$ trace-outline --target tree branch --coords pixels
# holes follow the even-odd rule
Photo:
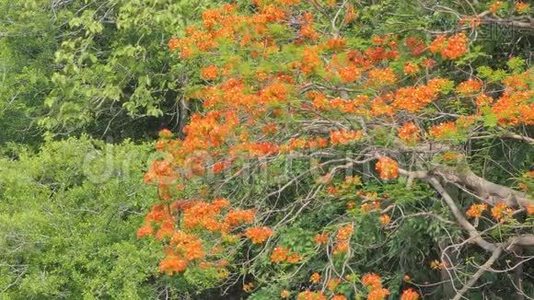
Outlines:
[[[453,299],[454,300],[459,300],[464,297],[463,296],[478,280],[493,264],[500,256],[503,250],[502,247],[503,246],[499,246],[494,249],[491,256],[478,270],[464,286],[457,293]]]

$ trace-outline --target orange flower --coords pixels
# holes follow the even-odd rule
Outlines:
[[[470,218],[479,218],[482,214],[487,208],[487,205],[485,204],[474,204],[470,206],[471,207],[467,210],[466,215]]]
[[[490,4],[489,9],[490,12],[495,14],[495,13],[503,7],[503,2],[501,1],[494,1],[494,2]]]
[[[374,273],[366,273],[368,274],[364,274],[361,280],[363,285],[368,287],[372,289],[379,289],[382,287],[381,278],[380,276]]]
[[[317,284],[321,279],[321,275],[318,273],[316,272],[312,274],[309,281],[315,284]]]
[[[405,123],[403,126],[398,129],[398,135],[400,139],[407,143],[411,144],[416,142],[419,138],[419,128],[412,122],[408,122],[410,123]]]
[[[171,38],[168,42],[168,46],[169,50],[173,51],[174,50],[178,48],[179,46],[180,40],[176,38]]]
[[[339,278],[333,278],[329,280],[328,279],[327,285],[327,289],[331,291],[334,291],[339,285],[341,281]]]
[[[356,141],[360,140],[364,134],[360,131],[348,130],[343,129],[341,130],[335,131],[331,131],[330,134],[330,142],[334,145],[342,145],[350,143]]]
[[[476,102],[477,107],[489,106],[493,102],[493,98],[490,97],[484,94],[481,94],[483,95],[479,95],[475,100],[475,104]]]
[[[218,74],[218,69],[216,66],[212,65],[210,65],[210,66],[202,68],[201,71],[201,77],[206,80],[213,80],[217,78]]]
[[[435,270],[441,270],[446,268],[446,264],[437,260],[432,260],[430,264],[430,267]]]
[[[159,267],[159,271],[168,275],[171,275],[178,272],[182,272],[186,270],[188,263],[187,261],[175,255],[168,255],[160,262]]]
[[[328,241],[328,234],[326,233],[323,233],[315,235],[314,239],[315,243],[319,245],[324,244],[326,244]]]
[[[385,214],[384,214],[379,217],[380,223],[384,226],[388,225],[391,221],[391,217],[389,215]]]
[[[397,80],[396,74],[394,73],[393,69],[389,68],[378,69],[380,68],[374,68],[370,70],[368,75],[369,79],[369,84],[372,86],[379,87],[394,84]]]
[[[469,95],[474,94],[480,92],[481,89],[483,85],[482,81],[481,81],[477,79],[472,79],[472,78],[459,84],[456,89],[457,92],[465,96],[465,95]]]
[[[229,162],[225,161],[221,161],[217,162],[212,165],[212,169],[215,174],[216,174],[220,173],[229,167]]]
[[[534,204],[528,204],[526,207],[527,214],[531,216],[534,215]]]
[[[242,224],[251,223],[253,222],[255,218],[255,214],[254,210],[233,210],[227,213],[227,214],[224,221],[227,225],[231,227],[236,226]]]
[[[143,225],[145,226],[140,227],[137,232],[137,238],[141,238],[145,236],[149,236],[153,234],[153,230],[152,226],[148,225]]]
[[[332,50],[341,50],[345,47],[346,43],[346,40],[342,38],[330,38],[326,43],[326,45],[327,49]]]
[[[318,292],[305,291],[300,293],[299,293],[297,297],[297,300],[326,300],[327,298],[322,292],[318,291]]]
[[[338,295],[334,295],[331,299],[332,300],[347,300],[347,299],[344,295],[336,294]]]
[[[322,63],[319,54],[319,49],[316,47],[308,47],[303,50],[303,53],[302,60],[300,63],[300,67],[301,71],[305,74],[309,74],[311,73],[320,67]]]
[[[273,263],[280,263],[286,260],[288,257],[289,250],[287,248],[283,247],[275,247],[273,250],[273,251],[270,258]]]
[[[491,209],[491,213],[494,219],[500,222],[504,222],[507,218],[511,218],[513,213],[512,209],[507,206],[504,202],[499,202]]]
[[[397,178],[398,176],[398,169],[399,171],[398,163],[394,160],[390,158],[382,156],[378,160],[378,161],[375,166],[375,169],[378,173],[380,178],[384,180],[388,180]]]
[[[314,28],[313,23],[313,17],[312,13],[308,12],[304,12],[301,22],[302,24],[299,32],[299,36],[303,39],[316,40],[319,36],[319,35]]]
[[[245,236],[251,240],[253,244],[260,244],[266,241],[272,234],[273,233],[271,229],[267,227],[250,227],[252,228],[247,228],[245,231]]]
[[[406,110],[410,112],[416,112],[420,110],[436,99],[439,94],[440,90],[448,83],[447,81],[439,78],[431,79],[426,85],[404,87],[400,88],[395,92],[393,101],[393,105],[397,108]]]
[[[336,238],[339,241],[345,241],[349,240],[353,232],[353,229],[352,224],[348,224],[344,226],[343,226],[339,229],[337,233]]]
[[[390,294],[389,290],[382,288],[378,289],[374,289],[370,291],[368,295],[367,300],[384,300]]]
[[[426,47],[425,43],[420,39],[416,37],[410,36],[405,41],[406,46],[410,49],[410,53],[414,56],[418,56],[422,54],[425,51]]]
[[[282,299],[286,299],[290,297],[291,295],[291,293],[287,290],[282,290],[280,294],[280,296]]]
[[[287,258],[287,262],[290,264],[295,264],[300,262],[302,258],[300,254],[296,253],[293,252],[292,254],[291,252]]]
[[[413,75],[418,73],[420,69],[418,65],[414,63],[410,62],[409,62],[405,64],[403,70],[405,75]]]
[[[468,50],[468,41],[467,36],[463,33],[458,33],[448,38],[443,35],[438,36],[430,45],[429,48],[432,53],[440,53],[443,59],[447,59],[454,60],[459,58],[465,54]]]
[[[343,22],[344,24],[348,24],[355,20],[357,17],[357,12],[353,5],[348,3]]]
[[[401,300],[416,300],[420,299],[420,298],[419,294],[415,291],[413,289],[409,288],[409,289],[404,290],[401,296]]]
[[[525,14],[529,12],[530,10],[530,5],[527,3],[520,1],[518,2],[516,2],[514,6],[515,6],[515,10],[520,14]]]
[[[340,78],[343,83],[350,83],[354,82],[360,78],[361,76],[361,70],[356,66],[352,64],[342,67],[340,67],[337,71],[338,74]]]

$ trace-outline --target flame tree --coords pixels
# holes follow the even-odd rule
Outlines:
[[[155,146],[161,157],[153,162],[145,176],[145,182],[157,186],[159,197],[138,231],[138,237],[150,237],[161,241],[163,257],[158,268],[172,280],[185,282],[186,289],[201,293],[216,286],[221,295],[239,289],[253,299],[295,298],[300,299],[388,299],[506,297],[512,294],[523,300],[534,291],[532,272],[534,204],[532,197],[534,174],[529,168],[534,140],[529,134],[534,123],[534,71],[522,57],[507,57],[490,65],[476,39],[479,25],[516,21],[531,10],[525,2],[506,7],[499,1],[472,7],[471,15],[461,15],[450,8],[460,21],[446,32],[425,31],[371,32],[360,12],[371,8],[348,1],[255,0],[250,3],[228,4],[202,12],[202,20],[186,29],[186,36],[170,39],[168,46],[173,56],[189,66],[189,83],[185,91],[191,108],[196,109],[178,137],[163,129]],[[498,14],[503,10],[516,17],[505,18]],[[483,5],[488,9],[475,13]]]

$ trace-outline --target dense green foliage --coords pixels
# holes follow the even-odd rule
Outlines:
[[[183,125],[187,109],[180,100],[183,82],[188,79],[183,76],[180,62],[168,55],[167,40],[180,32],[191,19],[195,18],[209,1],[119,1],[48,1],[44,0],[22,1],[1,0],[0,5],[1,16],[0,65],[2,73],[0,91],[0,113],[3,130],[0,134],[0,144],[10,141],[30,142],[39,139],[38,133],[44,129],[55,135],[62,137],[86,132],[96,137],[116,139],[153,137],[159,127],[178,128]]]
[[[135,237],[135,230],[143,218],[141,212],[147,209],[154,192],[140,184],[142,171],[148,156],[148,146],[138,146],[128,142],[118,145],[109,145],[86,138],[47,143],[36,155],[19,147],[16,161],[5,157],[0,160],[0,222],[2,258],[0,265],[0,293],[4,299],[82,299],[106,298],[147,299],[156,293],[162,283],[154,280],[159,247],[152,247],[147,243],[139,243]]]

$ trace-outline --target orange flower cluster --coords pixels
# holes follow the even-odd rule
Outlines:
[[[217,78],[218,74],[218,69],[216,66],[212,65],[210,65],[210,66],[202,68],[201,71],[201,77],[206,80],[213,80]]]
[[[493,103],[493,98],[490,97],[484,94],[480,94],[475,100],[475,102],[478,108],[489,106]]]
[[[492,217],[499,222],[503,222],[512,217],[513,210],[509,207],[503,202],[498,202],[493,208],[492,206],[491,213]]]
[[[233,148],[236,150],[238,149],[242,149],[247,152],[248,152],[250,156],[255,157],[260,157],[272,155],[277,154],[280,150],[278,145],[268,142],[259,142],[257,143],[243,143],[241,146]]]
[[[388,180],[397,178],[399,169],[398,163],[394,160],[390,158],[383,156],[378,159],[378,161],[375,166],[375,169],[378,173],[380,178],[384,180]]]
[[[160,272],[165,273],[168,275],[185,271],[187,269],[188,263],[186,260],[174,255],[167,255],[160,263],[159,268]]]
[[[171,275],[177,272],[183,272],[191,262],[203,259],[205,255],[202,242],[199,238],[194,235],[188,234],[181,231],[177,231],[172,234],[169,247],[167,249],[167,256],[160,262],[159,271]]]
[[[225,199],[217,199],[211,203],[199,202],[184,210],[183,215],[183,226],[188,229],[204,228],[210,231],[221,231],[226,232],[228,229],[226,225],[221,222],[217,220],[220,214],[222,209],[229,206],[229,201]]]
[[[515,3],[514,7],[516,11],[520,14],[526,14],[530,12],[530,6],[529,4],[522,1],[519,1]]]
[[[430,45],[429,48],[432,53],[440,53],[443,59],[455,60],[463,56],[468,50],[468,40],[467,36],[463,33],[458,33],[448,38],[443,35],[438,36]]]
[[[505,126],[515,126],[523,124],[526,125],[534,125],[534,104],[529,101],[534,95],[534,90],[524,90],[512,91],[508,90],[498,99],[497,99],[491,108],[491,111],[497,116],[499,124]]]
[[[346,9],[345,12],[343,23],[345,24],[349,24],[354,21],[357,17],[357,12],[353,5],[352,4],[348,4]]]
[[[151,211],[146,215],[144,225],[140,227],[137,234],[139,238],[146,236],[153,236],[160,240],[167,241],[166,256],[160,263],[160,271],[169,275],[183,271],[194,262],[198,262],[199,266],[209,267],[213,266],[207,259],[218,255],[220,247],[212,241],[202,241],[197,232],[203,232],[231,237],[230,231],[235,230],[237,226],[252,223],[255,217],[254,210],[231,210],[224,215],[223,209],[227,209],[230,203],[227,199],[219,198],[210,203],[198,200],[179,200],[169,204],[162,204],[153,206]],[[254,227],[247,229],[245,235],[255,242],[265,239],[265,229],[261,228],[258,233]],[[177,222],[175,215],[181,211],[181,222]],[[218,264],[222,268],[226,264]],[[178,223],[182,229],[177,229]],[[271,231],[267,229],[270,236]]]
[[[368,77],[369,85],[375,87],[381,87],[389,85],[391,85],[397,82],[397,77],[393,69],[387,67],[385,68],[375,68],[371,69],[368,73]]]
[[[315,292],[309,291],[308,290],[306,291],[300,292],[297,296],[297,300],[327,300],[328,298],[320,291]]]
[[[245,236],[251,240],[253,244],[260,244],[266,241],[273,233],[273,232],[270,228],[266,227],[250,227],[252,228],[247,228],[245,231]]]
[[[456,89],[457,92],[462,95],[470,95],[475,94],[481,91],[483,84],[481,80],[475,79],[470,78],[470,79],[459,84]]]
[[[397,90],[394,97],[393,106],[399,109],[403,109],[412,112],[416,112],[420,110],[436,99],[441,89],[448,84],[448,81],[440,78],[435,78],[431,80],[425,85],[422,85],[414,87],[404,87]]]
[[[425,52],[426,48],[426,46],[424,42],[420,39],[416,37],[412,36],[409,37],[405,39],[405,45],[409,48],[411,55],[415,56],[419,56]]]
[[[411,62],[409,62],[404,65],[403,70],[405,75],[409,75],[409,76],[417,74],[420,70],[419,66],[415,63]]]
[[[336,241],[333,252],[335,254],[341,254],[345,253],[349,250],[350,244],[350,239],[352,235],[353,231],[353,227],[351,223],[346,225],[339,228],[336,237]]]
[[[430,267],[434,270],[441,270],[446,268],[447,267],[445,263],[438,260],[434,260],[430,262]]]
[[[412,144],[418,141],[420,137],[420,131],[418,127],[412,122],[408,122],[398,129],[398,135],[401,140],[408,144]]]
[[[314,239],[315,243],[319,245],[325,244],[329,241],[328,240],[329,237],[327,233],[323,233],[315,235]]]
[[[418,300],[420,299],[420,295],[415,291],[411,288],[404,290],[401,296],[400,300]]]
[[[382,288],[378,288],[380,289],[372,289],[369,293],[367,297],[367,300],[385,300],[390,293],[388,289]]]
[[[344,47],[345,49],[346,44],[346,40],[343,38],[332,38],[326,41],[326,48],[330,50],[338,51],[339,50],[343,50]]]
[[[179,47],[180,40],[176,38],[172,38],[170,39],[169,39],[168,43],[168,47],[170,51],[173,51]]]
[[[366,273],[362,278],[362,284],[367,287],[372,288],[380,288],[382,287],[381,278],[379,275],[372,273]]]
[[[341,282],[341,279],[337,278],[332,278],[330,279],[329,279],[326,286],[328,290],[333,291],[338,287]]]
[[[153,161],[149,169],[144,176],[144,183],[154,183],[167,185],[175,182],[178,176],[177,172],[173,168],[173,166],[171,162],[167,160],[157,160]]]
[[[309,281],[314,284],[315,284],[319,283],[321,279],[321,275],[319,273],[315,272],[310,276],[310,280]]]
[[[138,229],[137,234],[138,238],[155,235],[158,239],[162,239],[171,235],[174,231],[174,220],[171,214],[170,208],[164,205],[154,205],[149,213],[145,217],[143,226]],[[153,231],[156,229],[156,232]]]
[[[390,294],[389,290],[386,289],[382,287],[381,277],[379,275],[372,273],[366,273],[362,278],[362,284],[368,288],[369,290],[368,297],[367,295],[367,300],[384,300]]]
[[[335,131],[331,131],[330,134],[330,141],[332,145],[343,145],[360,140],[364,134],[360,131],[348,130],[343,129],[341,130]]]
[[[391,221],[391,217],[389,215],[385,214],[384,214],[379,217],[380,224],[383,226],[387,226]]]
[[[502,9],[504,4],[503,3],[502,1],[495,1],[491,3],[488,9],[491,13],[495,14],[496,13],[501,9]]]
[[[482,214],[487,208],[487,205],[485,204],[474,204],[470,206],[466,213],[466,215],[470,218],[479,218]]]
[[[290,251],[288,248],[284,247],[276,246],[273,250],[270,258],[272,263],[281,263],[286,262],[290,264],[295,264],[301,261],[302,258],[301,255],[295,252]]]
[[[302,62],[297,62],[296,64],[301,71],[305,74],[310,74],[315,71],[319,69],[322,65],[322,62],[320,56],[320,51],[318,47],[308,47],[303,50],[301,61]]]
[[[319,35],[315,29],[314,28],[313,23],[314,21],[313,14],[309,12],[305,12],[302,17],[301,23],[302,23],[299,33],[299,38],[304,39],[314,40],[318,39]]]

